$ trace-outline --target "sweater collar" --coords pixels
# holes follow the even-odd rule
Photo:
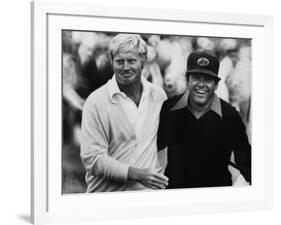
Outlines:
[[[178,101],[172,109],[173,110],[175,110],[187,107],[190,112],[190,109],[187,103],[188,101],[189,96],[189,92],[188,89]],[[210,109],[211,110],[213,111],[221,117],[222,117],[222,114],[221,103],[218,96],[215,93]]]
[[[107,86],[108,91],[110,96],[110,98],[113,103],[117,103],[117,101],[116,96],[120,95],[124,97],[126,96],[126,94],[120,90],[118,85],[117,82],[115,74],[114,74],[111,80],[108,81]],[[141,84],[143,88],[142,93],[142,98],[147,98],[151,92],[151,89],[148,81],[142,77],[141,78]]]

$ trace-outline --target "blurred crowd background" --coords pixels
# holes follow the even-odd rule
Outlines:
[[[221,79],[217,93],[219,97],[232,104],[239,112],[246,127],[249,140],[251,142],[251,48],[251,39],[244,39],[184,36],[146,34],[140,34],[148,45],[148,60],[143,70],[142,75],[149,81],[163,88],[169,98],[182,93],[187,89],[185,77],[186,67],[186,62],[189,55],[193,50],[202,49],[210,50],[219,57],[220,63],[219,76]],[[62,177],[62,194],[85,192],[86,186],[84,178],[85,172],[80,159],[80,129],[81,115],[84,102],[89,94],[107,82],[113,75],[110,56],[108,49],[109,41],[118,33],[100,32],[70,31],[65,30],[62,33],[63,101],[62,103],[63,117]]]

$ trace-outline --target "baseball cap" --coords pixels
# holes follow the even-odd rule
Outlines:
[[[199,50],[192,52],[189,56],[187,62],[187,73],[188,75],[192,73],[199,73],[208,75],[220,80],[218,76],[219,66],[219,62],[218,58],[214,54],[209,51],[203,50]]]

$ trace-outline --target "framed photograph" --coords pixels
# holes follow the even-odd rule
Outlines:
[[[272,17],[268,16],[196,12],[143,8],[121,8],[98,5],[32,1],[32,125],[32,193],[31,204],[32,220],[34,224],[129,218],[181,215],[195,213],[218,212],[265,209],[273,208],[273,66]],[[111,188],[112,183],[93,187],[91,173],[89,178],[82,145],[83,133],[81,127],[82,113],[85,107],[85,102],[94,91],[108,84],[116,75],[110,42],[117,34],[133,34],[142,38],[147,46],[146,62],[142,68],[141,77],[161,89],[168,99],[183,95],[189,87],[186,75],[189,66],[186,62],[194,51],[210,52],[216,56],[220,65],[217,75],[220,81],[216,91],[217,96],[229,104],[239,112],[246,136],[251,146],[250,171],[251,182],[239,173],[238,159],[232,154],[227,173],[231,185],[222,185],[199,183],[181,188],[154,190],[143,189],[139,190],[121,187]],[[169,148],[158,152],[159,161],[164,171],[172,160],[166,160],[167,154],[173,148]],[[199,66],[206,66],[210,63],[208,59],[202,57],[196,61]],[[182,162],[189,165],[192,160],[188,156]],[[207,166],[199,163],[198,168]],[[156,114],[160,115],[160,107]],[[106,99],[100,99],[105,104]],[[203,152],[200,158],[204,158]]]

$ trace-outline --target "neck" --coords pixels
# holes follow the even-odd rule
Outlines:
[[[125,93],[127,97],[128,97],[133,101],[134,101],[137,106],[138,106],[141,98],[142,92],[142,86],[140,82],[139,82],[132,84],[128,86],[129,85],[126,85],[118,84],[120,90]]]
[[[192,112],[196,118],[199,118],[205,114],[211,107],[213,100],[213,98],[211,98],[206,104],[202,104],[202,105],[192,101],[189,98],[189,105]]]

